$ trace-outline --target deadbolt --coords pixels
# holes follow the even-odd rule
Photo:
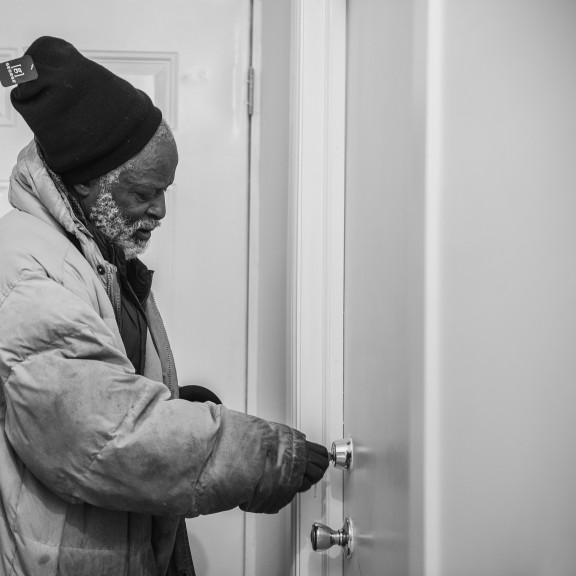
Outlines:
[[[346,518],[343,528],[336,531],[321,523],[313,523],[310,537],[312,545],[313,551],[324,551],[335,545],[341,546],[347,558],[351,557],[353,549],[353,530],[351,518]]]
[[[333,463],[335,468],[346,470],[352,470],[353,460],[353,443],[352,438],[347,438],[339,440],[332,443],[331,450],[329,457]]]

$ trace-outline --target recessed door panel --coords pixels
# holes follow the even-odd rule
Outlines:
[[[348,40],[346,162],[345,300],[344,331],[344,432],[354,440],[354,468],[344,479],[344,515],[354,522],[354,553],[344,563],[347,576],[409,574],[409,510],[410,490],[409,467],[410,386],[409,381],[409,289],[408,228],[410,193],[408,164],[411,150],[412,8],[410,2],[364,1],[348,2]]]

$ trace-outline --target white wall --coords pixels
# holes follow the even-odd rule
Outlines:
[[[253,376],[259,383],[256,396],[251,400],[253,408],[263,417],[285,422],[286,416],[286,357],[287,239],[289,102],[290,84],[290,3],[283,0],[261,0],[256,3],[261,15],[259,38],[260,65],[257,70],[257,106],[255,112],[259,133],[259,149],[252,152],[258,155],[257,164],[253,166],[252,179],[258,183],[251,191],[251,204],[258,204],[258,221],[251,217],[251,229],[258,228],[258,234],[253,250],[254,264],[253,288],[258,290],[258,331],[254,334],[258,347]]]
[[[442,8],[439,78],[440,116],[436,119],[438,144],[441,157],[436,225],[439,236],[436,270],[440,298],[436,326],[439,396],[431,401],[436,404],[438,464],[432,482],[437,487],[436,522],[428,574],[443,576],[575,575],[576,571],[576,464],[574,453],[576,425],[576,2],[561,0],[447,0],[431,3]]]
[[[290,42],[291,2],[284,0],[255,0],[254,5],[254,65],[256,72],[255,108],[252,123],[252,154],[250,200],[250,237],[248,339],[248,412],[273,421],[286,423],[287,419],[286,391],[287,299],[287,241],[289,103],[290,89]],[[245,575],[253,576],[287,575],[290,570],[290,509],[286,508],[276,515],[247,515]]]

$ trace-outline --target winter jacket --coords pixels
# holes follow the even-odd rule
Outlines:
[[[301,484],[305,466],[305,437],[294,429],[208,403],[204,404],[179,400],[175,366],[162,322],[152,296],[145,305],[149,334],[144,375],[137,375],[124,350],[115,317],[119,291],[114,267],[106,261],[45,168],[33,141],[21,152],[11,177],[9,199],[14,208],[0,220],[0,574],[7,576],[161,576],[167,572],[181,518],[213,513],[237,507],[249,512],[275,512],[291,500]],[[83,249],[81,254],[66,235],[72,234]]]

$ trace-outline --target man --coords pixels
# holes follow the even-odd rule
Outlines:
[[[187,400],[180,399],[173,358],[158,310],[151,295],[151,273],[138,259],[165,213],[164,192],[174,179],[178,158],[174,137],[147,95],[81,55],[69,42],[44,36],[28,48],[39,78],[19,85],[11,92],[11,101],[35,133],[35,139],[20,154],[11,178],[9,196],[13,209],[0,222],[0,573],[13,576],[194,575],[183,518],[239,507],[245,511],[274,513],[321,478],[329,464],[326,448],[309,442],[296,430],[224,408],[214,394],[204,389],[183,387]]]

